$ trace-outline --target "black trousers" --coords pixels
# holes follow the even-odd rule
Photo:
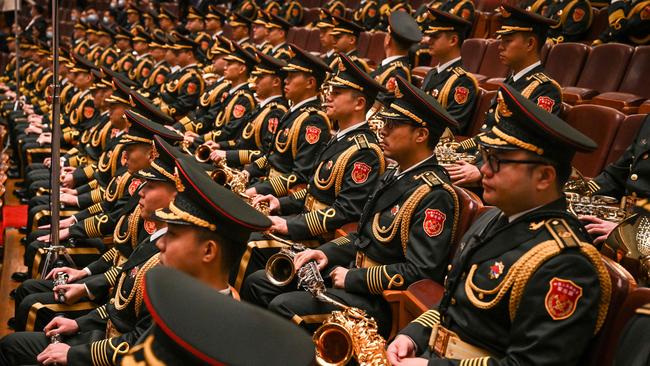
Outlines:
[[[264,307],[290,320],[311,332],[315,331],[330,314],[333,310],[341,310],[335,305],[318,300],[309,293],[304,291],[297,291],[295,281],[284,287],[275,286],[268,280],[264,271],[260,270],[247,277],[240,293],[242,299]],[[379,295],[349,293],[342,289],[328,288],[326,294],[333,299],[347,305],[365,310],[367,315],[375,319],[378,325],[380,334],[385,337],[389,335],[391,328],[391,312],[389,304]]]
[[[50,343],[50,339],[42,332],[19,332],[5,336],[0,342],[0,366],[33,365],[38,364],[36,358]],[[94,330],[67,337],[63,337],[63,342],[71,346],[79,345],[94,342],[100,340],[105,339],[105,330]]]

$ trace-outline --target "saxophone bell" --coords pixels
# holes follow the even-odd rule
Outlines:
[[[196,149],[195,154],[194,154],[197,161],[202,163],[206,163],[210,161],[210,154],[212,153],[212,149],[207,145],[203,144]]]
[[[290,250],[282,249],[280,252],[275,254],[270,257],[265,266],[265,272],[269,281],[276,286],[283,287],[292,282],[296,274],[296,270],[292,259],[295,257],[295,253]]]
[[[317,329],[312,338],[316,348],[316,361],[318,365],[325,365],[340,366],[347,365],[351,360],[353,356],[352,338],[348,330],[340,324],[334,323],[330,323],[326,326],[322,326]]]

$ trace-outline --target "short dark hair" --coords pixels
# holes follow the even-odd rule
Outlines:
[[[238,254],[236,250],[237,246],[232,240],[223,235],[205,228],[195,227],[196,238],[197,238],[199,242],[209,241],[211,240],[217,243],[220,249],[221,255],[219,266],[221,267],[218,269],[222,271],[227,274],[236,263],[234,262],[237,260]]]
[[[353,92],[352,93],[355,98],[364,98],[365,100],[365,112],[367,113],[372,107],[374,103],[374,99],[369,97],[361,92],[357,90],[353,89],[349,89]]]

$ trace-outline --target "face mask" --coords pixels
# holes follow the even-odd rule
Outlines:
[[[98,16],[95,14],[89,14],[87,18],[88,22],[94,23],[98,21]]]
[[[76,15],[71,15],[71,21],[75,22],[78,18]]]
[[[46,36],[48,39],[52,39],[53,37],[53,32],[49,31],[46,32]]]
[[[118,4],[121,8],[122,7],[125,5],[125,0],[118,0]]]
[[[88,20],[88,18],[84,16],[83,16],[80,18],[81,22],[86,23]]]
[[[109,17],[103,17],[103,22],[106,24],[108,24],[110,21]]]

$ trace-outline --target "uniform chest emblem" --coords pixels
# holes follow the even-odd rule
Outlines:
[[[141,71],[141,76],[146,78],[147,77],[150,75],[150,69],[148,68],[143,68]]]
[[[577,306],[578,301],[582,295],[582,288],[574,283],[573,281],[560,279],[561,278],[554,277],[549,283],[549,289],[545,298],[545,306],[548,313],[553,320],[561,320],[569,318],[574,312]]]
[[[161,74],[157,74],[155,80],[156,84],[159,85],[163,84],[164,83],[166,79],[165,75]]]
[[[579,22],[584,18],[585,12],[583,9],[579,8],[576,8],[573,13],[572,18],[574,22]]]
[[[268,131],[273,134],[274,134],[277,129],[278,124],[279,122],[278,118],[270,118],[268,121]]]
[[[223,94],[222,92],[221,101],[222,102],[228,98],[229,94],[228,92],[224,92]]]
[[[129,273],[129,277],[131,278],[135,278],[138,272],[139,268],[140,267],[136,266],[134,268],[133,267]]]
[[[318,127],[314,126],[307,126],[305,134],[305,138],[308,143],[311,144],[315,144],[319,139],[321,132],[321,131]]]
[[[196,83],[192,82],[190,82],[189,84],[188,82],[187,90],[188,94],[192,94],[196,93],[197,89],[197,87]]]
[[[236,118],[240,118],[245,114],[246,110],[246,109],[243,105],[239,104],[238,104],[234,107],[233,112],[233,116]]]
[[[396,79],[394,77],[390,77],[386,83],[386,89],[392,92],[393,91],[394,91],[397,85]]]
[[[458,104],[464,104],[467,102],[469,94],[469,89],[461,86],[459,86],[455,88],[454,99]]]
[[[333,166],[333,161],[331,160],[327,162],[326,166],[325,166],[327,170],[331,170],[331,169]]]
[[[500,261],[496,261],[493,265],[490,266],[490,269],[489,278],[493,280],[498,279],[503,272],[504,268],[504,264]]]
[[[353,181],[358,184],[361,184],[366,182],[372,169],[370,166],[365,163],[361,162],[356,162],[355,161],[353,170],[351,174],[352,176]]]
[[[95,111],[94,107],[90,106],[85,106],[83,109],[83,114],[84,118],[88,119],[92,117]]]
[[[537,100],[537,105],[541,108],[551,113],[555,102],[554,100],[547,96],[539,96]]]
[[[156,226],[154,222],[149,220],[145,220],[144,224],[144,228],[146,232],[150,235],[151,235],[155,232],[156,228]]]
[[[434,89],[431,91],[431,95],[435,98],[437,98],[438,94],[439,94],[439,90],[438,89]]]
[[[398,204],[397,204],[391,208],[390,212],[392,216],[396,216],[399,211],[400,208]]]
[[[425,212],[425,217],[423,223],[423,228],[425,233],[430,237],[434,237],[439,235],[443,232],[446,215],[438,209],[427,209]]]
[[[136,178],[132,180],[128,188],[128,191],[130,195],[133,195],[140,185],[142,183],[141,180]]]

